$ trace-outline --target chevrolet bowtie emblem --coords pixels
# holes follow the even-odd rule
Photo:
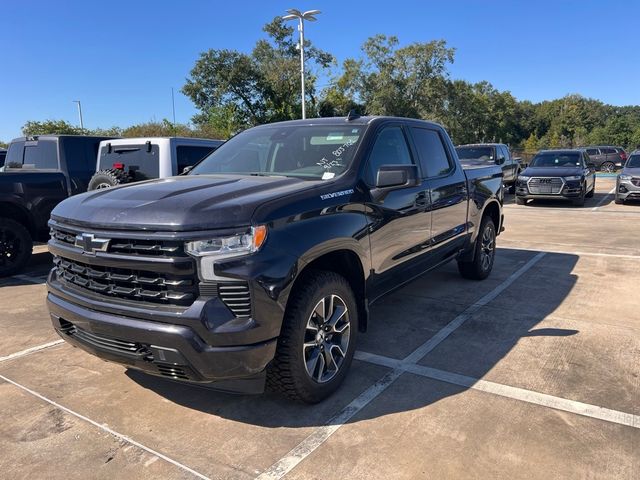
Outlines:
[[[75,240],[75,246],[83,249],[83,253],[91,255],[95,255],[96,252],[106,252],[109,244],[110,239],[96,238],[93,234],[84,233],[76,235]]]

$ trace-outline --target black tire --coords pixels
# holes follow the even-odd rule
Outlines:
[[[573,205],[577,207],[582,207],[585,205],[585,201],[586,193],[585,194],[584,189],[583,187],[583,191],[580,197],[572,200]]]
[[[482,221],[479,232],[474,245],[474,259],[471,261],[458,261],[458,269],[460,273],[464,278],[474,280],[484,280],[489,276],[492,270],[495,258],[496,236],[496,228],[493,221],[490,217],[485,216]]]
[[[526,199],[516,196],[515,200],[517,205],[525,205],[527,203]]]
[[[95,173],[90,180],[88,186],[89,191],[111,187],[127,183],[131,180],[128,174],[122,170],[118,169],[109,169],[107,170],[102,170]]]
[[[280,392],[297,401],[308,403],[317,403],[331,395],[340,385],[348,372],[355,351],[356,337],[358,329],[358,312],[356,300],[352,290],[345,278],[333,272],[321,271],[310,271],[305,274],[293,292],[287,307],[280,336],[277,343],[276,355],[267,371],[267,386],[270,390]],[[330,298],[334,304],[330,311],[341,319],[335,324],[344,329],[340,334],[336,329],[332,335],[325,331],[329,322],[323,324],[318,313],[320,304]],[[347,344],[341,343],[337,354],[338,360],[332,355],[336,345],[325,348],[332,341],[344,342],[346,332]],[[326,358],[332,358],[335,370],[326,369],[326,379],[321,372],[328,364]],[[341,305],[346,309],[346,313],[339,316]],[[309,373],[309,362],[313,364]],[[344,355],[339,354],[345,348]],[[319,324],[326,326],[316,328]]]
[[[10,219],[0,219],[0,277],[4,277],[12,275],[21,270],[28,262],[32,253],[32,239],[30,233],[22,224]]]
[[[586,195],[586,198],[593,198],[595,193],[595,181],[593,187]]]
[[[616,196],[614,202],[619,205],[624,204],[624,200],[621,199]]]

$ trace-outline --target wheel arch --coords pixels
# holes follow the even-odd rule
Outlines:
[[[358,307],[359,331],[363,332],[367,330],[368,316],[368,303],[366,297],[366,282],[362,258],[354,250],[347,248],[341,248],[334,250],[328,251],[310,258],[305,259],[303,268],[298,272],[287,301],[287,308],[296,290],[302,287],[306,274],[311,271],[329,271],[340,275],[345,278],[352,288]]]
[[[29,211],[25,208],[11,201],[2,200],[0,203],[0,218],[5,218],[13,220],[23,225],[32,237],[36,234],[34,221]]]

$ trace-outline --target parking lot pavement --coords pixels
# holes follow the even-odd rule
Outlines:
[[[416,280],[372,306],[369,331],[359,337],[359,352],[344,386],[333,397],[317,406],[297,405],[275,395],[234,396],[154,378],[104,362],[66,344],[57,344],[44,305],[43,275],[49,267],[47,254],[38,254],[25,274],[0,281],[0,298],[4,331],[0,343],[0,470],[5,478],[39,477],[64,478],[256,478],[404,478],[637,478],[640,467],[640,326],[637,311],[637,286],[640,281],[640,246],[637,239],[640,205],[614,205],[611,182],[599,181],[597,194],[582,209],[563,204],[506,205],[506,225],[492,276],[482,283],[461,280],[453,263]]]

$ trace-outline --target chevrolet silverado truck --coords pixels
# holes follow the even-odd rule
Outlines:
[[[595,166],[591,161],[585,149],[572,149],[568,150],[543,150],[537,153],[531,161],[529,165],[518,177],[516,185],[516,204],[525,205],[528,200],[542,199],[553,200],[569,200],[576,206],[584,206],[586,198],[593,197],[595,190]]]
[[[5,164],[0,175],[0,277],[11,275],[21,270],[31,257],[33,241],[46,241],[49,237],[48,221],[52,210],[61,201],[72,195],[86,191],[88,182],[94,172],[98,145],[105,137],[54,135],[42,135],[14,139],[9,146]]]
[[[343,380],[352,362],[358,335],[368,330],[369,306],[382,295],[453,259],[464,278],[482,280],[492,272],[497,236],[502,227],[503,184],[500,166],[485,166],[463,170],[448,135],[441,126],[425,121],[387,117],[350,117],[292,121],[254,127],[235,136],[194,167],[188,175],[93,191],[65,200],[52,212],[50,248],[55,264],[49,276],[47,301],[53,326],[64,340],[104,359],[174,380],[205,383],[216,389],[260,393],[266,385],[302,402],[316,403],[331,394]]]

